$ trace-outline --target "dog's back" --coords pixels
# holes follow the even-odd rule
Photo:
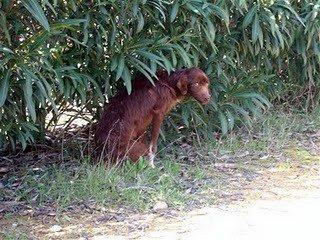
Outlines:
[[[138,76],[133,83],[133,91],[129,96],[126,91],[121,91],[107,104],[95,134],[95,141],[103,158],[106,159],[106,155],[110,156],[112,160],[121,160],[127,155],[132,161],[137,161],[140,156],[147,156],[152,167],[154,157],[157,150],[157,140],[159,136],[161,124],[166,114],[180,101],[188,96],[192,96],[202,104],[206,104],[210,99],[209,84],[209,80],[203,71],[197,68],[176,70],[170,75],[165,71],[159,71],[157,74],[158,80],[153,84],[144,76]],[[152,123],[150,140],[150,144],[146,145],[145,133],[148,127]]]
[[[134,89],[129,96],[125,90],[122,90],[112,98],[108,104],[106,104],[102,117],[97,126],[94,140],[98,147],[100,153],[103,147],[105,153],[106,152],[112,155],[119,155],[118,150],[120,148],[120,144],[128,144],[131,139],[136,139],[140,136],[143,135],[152,120],[152,115],[153,107],[157,100],[157,96],[154,90],[155,86],[152,85],[148,80],[141,77],[137,77],[133,84]]]
[[[168,88],[161,89],[161,84],[156,81],[154,86],[146,77],[140,74],[133,80],[133,91],[129,96],[126,90],[122,90],[112,98],[111,97],[110,101],[105,107],[101,120],[98,125],[95,136],[95,140],[99,142],[103,142],[107,139],[119,138],[121,124],[123,129],[131,128],[139,128],[139,121],[142,129],[148,122],[150,124],[153,107],[157,101],[157,96],[160,95],[165,98],[168,93]],[[168,81],[168,73],[164,71],[158,71],[157,74],[159,80],[163,82]],[[131,125],[127,127],[124,125]]]

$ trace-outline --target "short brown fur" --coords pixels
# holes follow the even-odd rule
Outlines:
[[[153,86],[145,77],[141,76],[136,78],[133,85],[134,89],[130,96],[124,91],[118,93],[106,106],[103,114],[98,124],[95,134],[95,142],[97,145],[100,158],[106,159],[110,159],[117,163],[125,157],[128,156],[132,161],[136,162],[142,156],[147,156],[152,166],[154,156],[157,150],[157,141],[159,134],[161,125],[165,116],[175,105],[186,97],[191,96],[201,103],[206,104],[210,101],[209,79],[202,70],[195,68],[176,70],[169,75],[166,71],[161,71],[157,72],[158,81]],[[146,144],[146,132],[149,125],[152,125],[151,132],[151,140],[149,145]]]

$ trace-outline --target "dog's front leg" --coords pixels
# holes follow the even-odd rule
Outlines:
[[[155,154],[157,150],[157,142],[160,132],[161,125],[164,118],[164,114],[156,112],[153,117],[151,135],[151,140],[149,148],[148,157],[149,163],[152,168],[154,168],[154,162]]]

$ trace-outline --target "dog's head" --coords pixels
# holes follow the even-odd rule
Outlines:
[[[206,75],[201,69],[197,68],[188,68],[190,69],[186,69],[180,70],[180,72],[177,83],[177,87],[182,95],[188,96],[192,96],[193,97],[202,104],[204,105],[208,103],[211,97],[209,87],[209,79]]]

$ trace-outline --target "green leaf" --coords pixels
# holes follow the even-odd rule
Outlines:
[[[172,7],[170,13],[170,22],[173,22],[175,19],[177,15],[179,8],[179,2],[176,2]]]
[[[256,43],[256,42],[260,36],[261,34],[262,36],[262,32],[261,27],[259,23],[259,16],[256,14],[254,18],[254,21],[252,27],[252,42],[255,43]]]
[[[22,0],[22,2],[25,8],[32,14],[34,18],[38,20],[41,25],[48,31],[50,31],[50,26],[48,21],[42,8],[38,2],[37,0]]]
[[[33,124],[29,122],[25,122],[21,124],[26,128],[31,130],[32,131],[39,132],[39,129]]]
[[[177,65],[177,59],[174,51],[172,49],[171,51],[171,58],[173,67],[176,67]]]
[[[29,45],[28,43],[29,48],[29,52],[30,50],[31,52],[43,46],[45,42],[49,39],[50,35],[47,31],[42,31],[38,34],[37,34],[32,37],[33,39],[30,43]]]
[[[171,62],[167,59],[169,58],[166,58],[162,52],[160,52],[160,56],[161,56],[163,63],[164,61],[165,69],[167,70],[168,74],[173,68]]]
[[[183,106],[182,109],[182,111],[181,116],[184,123],[188,128],[189,126],[189,120],[190,114],[190,110],[187,106]]]
[[[88,20],[86,19],[59,19],[57,24],[59,24],[63,27],[76,26],[80,26],[81,23],[84,23]]]
[[[49,7],[56,17],[58,15],[51,3],[47,0],[44,0],[46,6],[47,5]]]
[[[1,80],[0,85],[0,106],[1,108],[4,104],[7,97],[7,95],[9,87],[9,83],[11,74],[11,72],[9,69],[5,75],[5,77]]]
[[[254,15],[255,16],[258,6],[256,5],[254,5],[248,12],[245,16],[245,17],[242,23],[242,27],[243,29],[247,27],[252,23],[253,19]]]
[[[227,133],[228,131],[228,124],[227,119],[224,113],[220,111],[219,110],[218,115],[221,127],[221,130],[223,135]]]
[[[65,37],[69,40],[71,40],[76,43],[85,47],[87,47],[87,45],[80,41],[68,35],[65,35]]]
[[[279,29],[280,28],[276,28],[276,35],[279,42],[280,44],[280,46],[283,50],[284,48],[284,42],[283,37]]]
[[[223,9],[220,7],[216,5],[213,5],[212,9],[215,14],[216,15],[224,22],[227,28],[228,28],[228,27],[230,23],[229,19],[229,15],[227,11],[228,10]]]
[[[145,23],[143,14],[141,13],[139,13],[138,18],[137,33],[139,33],[143,28]]]
[[[7,26],[7,20],[5,14],[4,15],[3,11],[0,10],[0,24],[1,28],[3,31],[7,40],[8,44],[11,45],[11,38],[9,32],[9,30]]]
[[[204,31],[208,41],[209,41],[210,44],[213,50],[217,47],[215,46],[214,42],[214,39],[209,31],[203,26],[202,27],[203,31]]]
[[[155,84],[153,78],[152,80],[151,74],[150,74],[144,69],[139,65],[135,63],[132,64],[137,68],[137,70],[143,74],[153,85]]]
[[[280,3],[276,2],[278,3],[275,3],[275,5],[283,8],[287,10],[292,13],[301,24],[305,27],[304,21],[302,20],[298,14],[292,7],[290,4],[291,3],[286,3],[285,1],[285,4]]]
[[[138,0],[135,0],[132,5],[132,10],[133,16],[135,16],[136,17],[138,13],[139,9],[139,5],[137,1]]]
[[[25,137],[22,132],[19,132],[18,135],[18,139],[22,146],[23,151],[25,148],[26,148],[27,144]]]
[[[232,130],[234,128],[235,120],[234,116],[232,115],[230,111],[227,110],[226,113],[227,118],[229,125],[228,123],[229,127],[229,130]]]
[[[33,91],[32,87],[33,81],[26,73],[25,77],[26,77],[25,81],[25,85],[23,90],[24,92],[24,96],[28,111],[31,118],[35,123],[36,119],[36,114],[34,101],[33,96]]]
[[[148,59],[152,62],[156,62],[156,63],[164,68],[165,68],[164,64],[160,61],[162,61],[162,58],[157,55],[147,51],[143,50],[137,50],[136,52],[142,56]]]
[[[207,27],[209,31],[207,32],[209,32],[212,39],[213,41],[215,38],[216,30],[213,23],[211,23],[213,22],[209,20],[211,19],[207,19]]]
[[[133,64],[136,69],[139,70],[154,86],[154,81],[151,76],[154,76],[157,80],[157,77],[155,73],[145,64],[136,58],[131,57],[129,56],[131,64]]]
[[[111,60],[110,65],[110,70],[113,71],[117,68],[118,62],[118,58],[117,57],[113,57]]]
[[[132,58],[131,56],[131,60],[135,61],[134,62],[139,64],[142,68],[146,70],[149,74],[157,79],[157,77],[154,71],[153,71],[143,62],[136,58]],[[153,81],[152,82],[154,85]]]
[[[0,52],[9,53],[13,54],[13,51],[7,47],[0,44]]]
[[[113,20],[111,20],[112,26],[112,30],[110,36],[110,44],[111,46],[114,45],[116,39],[117,29],[117,28]]]
[[[124,67],[124,63],[125,59],[123,53],[119,58],[118,64],[117,67],[116,80],[118,80],[121,76],[123,72]]]
[[[131,74],[127,66],[125,64],[122,75],[122,79],[124,80],[124,83],[126,87],[128,94],[131,94],[132,88],[131,78]]]
[[[187,8],[196,14],[201,15],[201,12],[198,10],[201,8],[198,8],[191,4],[192,2],[193,1],[188,1],[186,2],[191,2],[186,4]]]
[[[89,30],[90,16],[88,12],[86,15],[86,19],[85,23],[83,27],[83,38],[82,42],[85,44],[87,44],[89,36]]]
[[[102,102],[105,100],[102,93],[98,83],[92,78],[90,76],[86,75],[82,74],[84,75],[82,75],[84,79],[89,79],[89,80],[92,84],[96,93],[99,97]]]
[[[184,61],[184,62],[189,68],[192,64],[191,61],[188,55],[188,54],[185,49],[178,45],[172,45],[172,47],[177,49],[178,51],[178,52]]]

